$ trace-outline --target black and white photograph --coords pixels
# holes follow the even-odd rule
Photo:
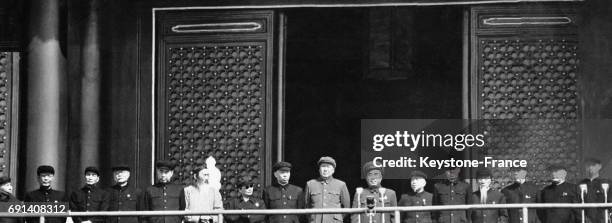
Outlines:
[[[609,189],[612,177],[612,0],[126,0],[0,0],[0,222],[19,223],[402,223],[612,223]]]

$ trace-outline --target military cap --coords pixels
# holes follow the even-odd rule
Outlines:
[[[550,166],[547,169],[552,172],[554,172],[562,170],[567,171],[566,167],[565,167],[561,165],[558,165],[554,164]]]
[[[331,165],[335,168],[336,167],[336,163],[334,159],[333,158],[328,156],[324,156],[319,159],[318,164],[319,166],[324,163],[330,164]]]
[[[519,166],[515,166],[517,167],[512,167],[509,169],[510,171],[515,172],[523,170],[527,171],[527,168],[525,167]]]
[[[158,160],[156,163],[156,168],[159,169],[173,170],[174,169],[174,165],[171,161],[165,160]]]
[[[55,174],[55,171],[53,167],[48,165],[42,165],[37,168],[37,174],[39,175],[43,173],[46,173]]]
[[[362,169],[362,170],[365,176],[366,175],[371,171],[374,170],[379,170],[381,173],[382,175],[384,172],[384,168],[383,170],[382,166],[376,167],[372,161],[365,163]]]
[[[0,186],[5,184],[11,182],[11,181],[10,177],[6,176],[2,176],[1,178],[0,176]]]
[[[115,171],[131,171],[131,168],[129,166],[125,165],[119,165],[112,167],[112,169],[113,173]]]
[[[420,178],[427,179],[427,175],[423,172],[418,170],[415,170],[410,173],[410,177],[411,179],[414,178],[418,178],[416,177]]]
[[[288,162],[280,161],[282,162],[278,162],[273,165],[273,172],[276,172],[277,170],[290,171],[292,167],[292,165]]]
[[[488,169],[484,169],[484,168],[482,169],[478,169],[476,173],[476,175],[477,179],[490,178],[492,178],[492,174],[490,170]]]
[[[599,159],[593,158],[589,158],[585,160],[585,165],[591,166],[596,165],[601,165],[601,161]]]
[[[98,169],[98,168],[91,166],[87,167],[86,167],[84,171],[85,174],[87,174],[87,172],[91,172],[94,173],[99,176],[100,174],[99,170]]]

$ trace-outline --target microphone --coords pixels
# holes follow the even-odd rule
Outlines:
[[[588,191],[587,186],[586,184],[581,184],[579,185],[581,192],[581,196],[584,202],[584,193],[585,195]]]
[[[357,200],[357,208],[360,208],[361,201],[360,198],[363,191],[363,188],[362,187],[358,187],[356,188]],[[361,223],[361,216],[358,216],[358,223]]]

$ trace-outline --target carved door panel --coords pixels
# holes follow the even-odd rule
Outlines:
[[[273,11],[188,11],[166,11],[156,14],[156,104],[156,159],[169,159],[176,163],[175,175],[180,183],[190,183],[192,169],[204,164],[206,157],[213,156],[216,160],[216,165],[221,171],[221,191],[224,198],[237,196],[236,184],[243,178],[249,178],[255,183],[256,191],[261,191],[264,183],[269,181],[270,166],[272,89]]]
[[[480,6],[471,8],[469,20],[470,30],[470,118],[482,119],[479,129],[487,134],[488,149],[481,154],[500,159],[524,159],[528,161],[529,178],[542,185],[549,177],[546,170],[550,165],[559,164],[568,168],[568,180],[575,181],[579,175],[580,149],[579,120],[581,116],[578,82],[579,78],[578,67],[579,62],[576,20],[576,15],[570,5],[545,6],[524,5],[522,6]],[[499,168],[494,168],[494,178],[499,179],[499,187],[511,182],[510,172]]]
[[[16,179],[17,155],[17,140],[18,101],[19,58],[20,59],[18,52],[0,52],[0,176],[10,176],[12,179]],[[16,181],[14,180],[14,187],[16,185]]]

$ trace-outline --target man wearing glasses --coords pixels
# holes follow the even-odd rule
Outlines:
[[[240,196],[229,201],[227,205],[227,209],[243,210],[250,209],[266,209],[265,204],[262,200],[258,198],[253,196],[254,184],[247,180],[242,180],[238,185]],[[227,218],[228,222],[239,223],[255,223],[264,222],[265,219],[265,215],[250,215],[247,214],[243,215],[228,215]]]

